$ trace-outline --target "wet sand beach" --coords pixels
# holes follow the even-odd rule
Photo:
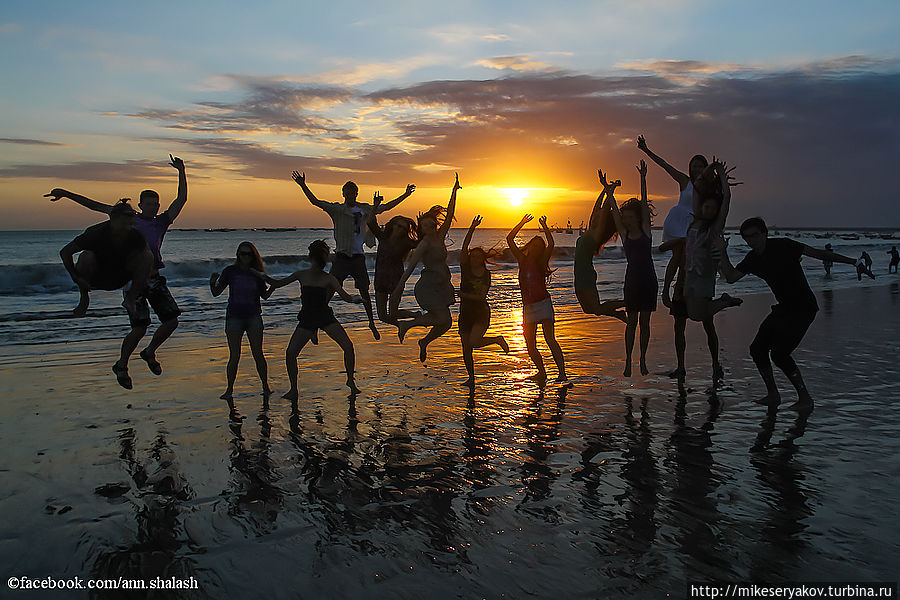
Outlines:
[[[212,334],[176,333],[159,354],[165,373],[155,378],[137,357],[131,363],[134,391],[121,390],[110,371],[119,347],[111,341],[9,347],[0,351],[2,461],[0,558],[9,577],[196,577],[200,590],[178,597],[365,598],[682,597],[688,581],[895,581],[900,534],[895,503],[900,494],[900,364],[900,283],[816,293],[821,311],[795,355],[817,406],[810,415],[787,409],[796,397],[784,376],[776,374],[785,402],[776,413],[751,402],[764,392],[747,348],[773,300],[769,294],[745,297],[745,304],[717,317],[726,381],[710,404],[711,369],[701,325],[688,323],[688,376],[684,395],[665,373],[675,367],[671,319],[662,307],[653,315],[648,377],[622,378],[623,324],[584,315],[571,307],[557,308],[557,335],[566,357],[571,387],[538,386],[525,378],[534,372],[519,332],[520,306],[495,311],[491,330],[508,336],[513,352],[476,351],[477,388],[471,396],[461,384],[465,377],[455,328],[431,346],[426,364],[419,363],[416,341],[426,330],[412,330],[403,346],[385,325],[379,343],[361,325],[348,328],[357,350],[359,397],[348,398],[338,346],[321,334],[319,347],[307,346],[300,357],[300,398],[294,406],[280,397],[287,387],[282,354],[291,331],[283,327],[265,331],[273,398],[263,403],[248,347],[244,348],[235,393],[236,416],[221,399],[227,353],[220,323]],[[556,370],[539,335],[551,380]]]

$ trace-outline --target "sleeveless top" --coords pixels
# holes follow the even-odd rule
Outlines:
[[[491,274],[489,270],[485,268],[483,275],[477,276],[473,273],[469,260],[461,261],[460,268],[460,294],[470,294],[477,295],[485,299],[491,284]],[[463,301],[471,300],[463,297]]]
[[[534,261],[529,260],[526,258],[519,262],[519,272],[518,277],[521,294],[522,294],[523,304],[530,304],[538,302],[550,297],[549,293],[546,288],[546,284],[545,273],[541,266]]]
[[[678,203],[669,211],[664,222],[663,233],[663,240],[666,241],[686,237],[688,229],[693,219],[693,187],[692,182],[689,182],[685,189],[680,192]]]

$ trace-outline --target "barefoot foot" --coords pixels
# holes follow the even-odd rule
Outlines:
[[[645,376],[649,374],[649,371],[644,360],[640,360],[640,369],[641,375]]]
[[[286,399],[294,401],[298,399],[298,390],[296,389],[291,389],[282,396],[283,399]]]
[[[219,398],[228,401],[233,400],[233,391],[229,389],[224,392]]]
[[[419,358],[421,362],[425,363],[427,356],[427,343],[423,343],[423,340],[419,340],[418,344],[420,348]]]
[[[350,390],[351,394],[359,394],[361,391],[355,384],[354,380],[351,379],[347,381],[347,386]]]
[[[780,405],[781,400],[780,395],[776,394],[774,395],[770,394],[761,398],[754,400],[754,403],[762,405],[771,407]]]
[[[462,384],[462,385],[470,388],[474,388],[475,384],[475,381],[473,377],[469,377],[469,378],[465,380]]]
[[[626,366],[623,372],[623,376],[626,377],[631,377],[632,373],[632,367],[630,363],[630,361]]]
[[[381,339],[380,333],[379,332],[374,322],[370,320],[369,325],[369,327],[372,332],[373,336],[376,341]]]
[[[509,345],[504,336],[499,336],[498,345],[502,348],[503,352],[508,354],[510,352],[510,348]]]

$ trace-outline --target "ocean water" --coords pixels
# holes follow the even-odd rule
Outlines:
[[[3,345],[34,344],[120,337],[127,323],[120,292],[92,291],[92,303],[86,319],[71,319],[70,312],[77,302],[77,289],[62,266],[57,251],[80,232],[76,231],[4,231],[0,233],[0,341]],[[280,277],[307,266],[307,248],[312,241],[321,238],[334,245],[331,229],[314,228],[290,230],[245,229],[221,231],[171,229],[165,239],[162,251],[166,266],[163,272],[174,296],[184,312],[179,330],[207,333],[222,326],[228,293],[213,299],[208,288],[209,275],[232,263],[237,244],[245,240],[253,242],[263,256],[267,272]],[[819,248],[830,242],[836,252],[857,258],[864,250],[874,258],[876,274],[887,275],[887,252],[900,238],[897,232],[782,230],[776,233]],[[573,288],[573,252],[578,233],[555,233],[556,254],[551,266],[555,269],[549,288],[556,306],[577,305]],[[601,299],[621,298],[626,263],[619,242],[606,246],[594,261]],[[515,262],[507,252],[494,260],[493,283],[489,298],[495,312],[510,310],[520,303]],[[277,291],[264,305],[264,318],[267,328],[291,325],[299,308],[299,289],[293,286]],[[806,258],[804,265],[812,289],[835,289],[859,284],[854,270],[844,265],[835,265],[831,278],[826,278],[821,264]],[[506,229],[477,229],[471,245],[506,250]],[[452,229],[448,238],[453,285],[459,286],[457,254],[465,235],[465,229]],[[336,299],[332,304],[341,322],[350,323],[366,319],[362,306],[346,304]],[[733,286],[720,286],[734,295],[767,291],[764,282],[751,276]],[[735,263],[749,250],[734,230],[730,232],[730,254]],[[669,255],[654,252],[654,262],[661,285]],[[412,291],[418,274],[414,274],[407,286],[407,294],[401,306],[415,309]],[[367,253],[369,272],[373,276],[375,249]],[[522,245],[537,231],[524,231],[518,239]],[[654,232],[654,246],[661,242],[661,230]],[[867,279],[861,285],[878,284]]]

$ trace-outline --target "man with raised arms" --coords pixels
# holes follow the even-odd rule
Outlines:
[[[164,266],[161,256],[161,246],[167,230],[181,212],[187,200],[187,186],[184,160],[170,155],[170,165],[178,171],[178,188],[176,197],[165,212],[159,213],[160,196],[155,190],[144,190],[140,193],[139,208],[141,212],[133,221],[134,229],[141,233],[146,241],[153,258],[153,268],[146,285],[136,290],[132,289],[135,295],[134,302],[125,305],[129,315],[131,330],[123,340],[120,358],[117,365],[127,373],[128,360],[151,324],[150,313],[151,306],[161,322],[147,346],[139,354],[154,375],[162,374],[162,368],[156,357],[156,351],[171,335],[178,326],[178,318],[181,312],[167,286],[165,277],[159,273]],[[61,188],[56,188],[44,196],[56,201],[62,198],[67,198],[94,211],[111,214],[114,207]],[[83,315],[87,308],[87,300],[75,312]]]
[[[357,201],[358,187],[354,182],[348,181],[342,188],[343,202],[327,202],[318,199],[308,187],[305,180],[305,173],[294,171],[291,176],[301,188],[310,203],[326,212],[333,222],[336,247],[330,272],[341,284],[348,276],[352,276],[363,301],[371,330],[375,339],[380,339],[380,335],[375,324],[371,298],[369,292],[369,279],[363,244],[374,246],[374,234],[367,228],[367,222],[371,213],[379,214],[393,209],[414,192],[416,185],[408,184],[404,193],[392,201],[374,206]]]

